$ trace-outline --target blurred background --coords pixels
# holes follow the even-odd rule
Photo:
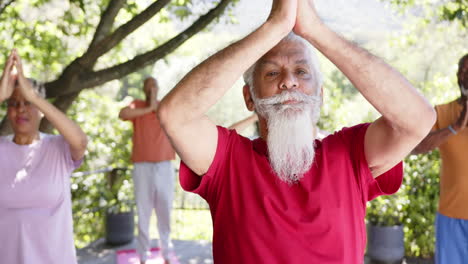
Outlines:
[[[118,120],[118,112],[134,98],[143,98],[142,81],[149,76],[157,77],[160,87],[159,98],[164,97],[186,73],[213,53],[246,35],[262,23],[267,16],[272,1],[250,0],[134,0],[0,0],[0,65],[2,69],[11,48],[17,48],[24,61],[28,76],[45,83],[48,98],[82,127],[90,139],[84,164],[74,176],[72,186],[75,242],[78,249],[104,236],[104,214],[109,209],[125,211],[133,207],[132,183],[130,179],[131,123]],[[333,1],[317,0],[316,4],[320,15],[333,29],[379,56],[400,71],[434,104],[447,102],[460,96],[456,75],[458,59],[468,52],[468,0],[385,0]],[[438,199],[438,151],[426,155],[410,156],[406,159],[404,184],[396,195],[379,198],[368,205],[367,222],[378,225],[403,225],[406,256],[429,258],[434,254],[434,222]],[[342,127],[375,120],[379,115],[354,88],[350,82],[325,58],[321,57],[321,68],[325,77],[323,110],[319,125],[322,130],[332,132]],[[211,241],[212,232],[211,219],[207,204],[197,196],[183,192],[177,184],[173,216],[173,239]],[[244,105],[242,94],[243,81],[239,81],[208,114],[216,124],[227,126],[250,115]],[[108,188],[107,171],[113,168],[127,168],[118,187],[113,189]],[[8,124],[3,120],[0,127],[0,134],[9,134]],[[255,126],[242,132],[247,136],[255,135]],[[53,132],[47,121],[41,125],[43,131]],[[4,119],[6,106],[0,105],[0,118]],[[155,224],[151,224],[152,233],[157,237]]]

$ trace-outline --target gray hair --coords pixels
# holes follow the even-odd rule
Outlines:
[[[310,53],[310,57],[312,65],[312,68],[314,72],[314,76],[316,80],[316,88],[319,89],[323,84],[323,76],[320,70],[319,60],[318,59],[316,50],[314,46],[306,40],[292,32],[290,32],[287,36],[280,41],[280,43],[289,41],[294,42],[298,42],[303,43]],[[254,74],[258,61],[251,66],[247,69],[243,75],[244,82],[249,86],[250,92],[255,100],[254,86],[253,82],[254,78]]]
[[[44,84],[36,80],[31,78],[27,78],[27,80],[31,82],[32,87],[37,93],[40,97],[45,98],[46,98],[46,90]],[[18,81],[17,81],[15,85],[17,85],[19,84]]]

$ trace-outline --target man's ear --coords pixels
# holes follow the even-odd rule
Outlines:
[[[252,97],[250,90],[250,86],[246,84],[243,88],[243,93],[244,99],[246,106],[249,111],[254,111],[255,109],[255,105],[253,100]]]

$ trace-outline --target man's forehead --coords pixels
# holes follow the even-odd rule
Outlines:
[[[283,61],[288,61],[289,63],[300,64],[311,64],[311,60],[310,56],[308,56],[307,52],[303,50],[293,49],[291,50],[272,51],[266,54],[259,60],[259,64],[261,65],[272,64],[278,64],[282,62]]]

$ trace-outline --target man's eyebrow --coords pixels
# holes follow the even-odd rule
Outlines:
[[[261,62],[260,60],[260,65],[262,65],[262,66],[267,64],[271,64],[275,66],[278,66],[279,64],[273,61],[269,60],[262,60]]]

